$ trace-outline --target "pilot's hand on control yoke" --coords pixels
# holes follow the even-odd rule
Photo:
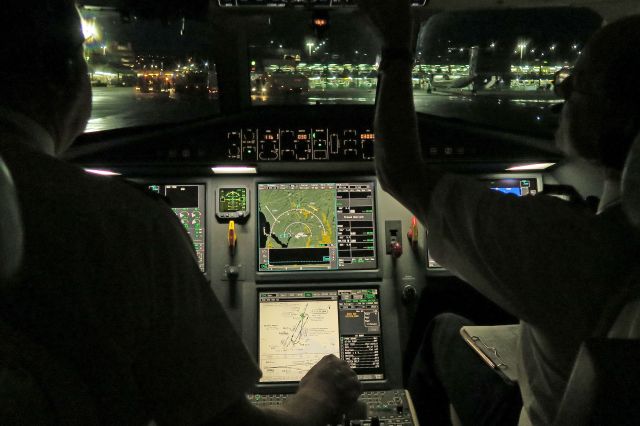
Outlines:
[[[343,361],[333,355],[326,355],[301,379],[298,391],[293,397],[288,398],[284,408],[291,413],[302,415],[309,420],[305,424],[325,424],[330,423],[339,415],[347,411],[355,403],[362,392],[361,385],[355,372]]]
[[[412,31],[412,24],[409,0],[358,0],[358,5],[370,19],[382,38],[383,49],[411,49]]]

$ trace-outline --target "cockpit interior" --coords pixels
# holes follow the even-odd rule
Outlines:
[[[374,120],[381,46],[370,23],[353,0],[204,0],[191,2],[83,0],[78,2],[85,39],[85,52],[93,94],[93,110],[87,129],[60,158],[106,180],[122,180],[166,202],[191,238],[198,265],[262,374],[247,398],[253,405],[273,407],[284,403],[306,373],[323,355],[332,354],[347,362],[363,385],[364,413],[343,418],[338,425],[429,425],[416,414],[406,382],[426,324],[439,313],[451,311],[465,315],[479,325],[516,325],[519,320],[434,260],[426,225],[384,189],[376,175]],[[565,156],[553,143],[563,101],[553,93],[554,74],[571,69],[591,35],[605,23],[640,12],[636,0],[412,0],[415,58],[412,79],[421,150],[428,165],[445,172],[467,175],[488,188],[516,197],[554,197],[595,210],[605,179],[590,163]]]

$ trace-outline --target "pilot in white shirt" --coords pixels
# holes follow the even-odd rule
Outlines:
[[[587,159],[602,170],[605,181],[599,215],[547,196],[516,197],[493,191],[469,178],[445,174],[423,160],[413,104],[411,74],[413,65],[411,20],[408,3],[385,0],[362,0],[361,4],[384,39],[375,125],[376,135],[376,167],[383,187],[419,217],[429,231],[429,249],[434,259],[522,321],[519,392],[496,379],[492,382],[482,381],[482,377],[498,377],[494,372],[482,376],[484,365],[476,356],[476,370],[455,357],[464,352],[453,349],[452,345],[465,345],[458,332],[466,320],[450,315],[438,318],[429,326],[409,384],[418,410],[426,424],[448,423],[448,402],[452,402],[464,424],[517,424],[551,424],[555,417],[580,343],[593,333],[608,296],[626,284],[625,279],[635,260],[632,256],[638,243],[631,237],[631,228],[618,206],[620,175],[629,147],[640,129],[639,87],[628,70],[640,66],[640,55],[628,51],[624,46],[640,43],[640,16],[627,18],[607,26],[596,34],[584,50],[571,76],[560,88],[565,100],[557,141],[560,148],[569,155]],[[524,409],[520,409],[520,392]]]

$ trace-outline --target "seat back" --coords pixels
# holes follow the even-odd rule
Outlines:
[[[557,425],[583,426],[588,425],[636,425],[640,416],[640,406],[636,399],[640,392],[640,269],[638,269],[627,278],[629,285],[619,294],[614,296],[604,314],[602,322],[605,327],[598,331],[600,335],[586,341],[582,344],[571,374],[555,423]],[[640,134],[633,144],[626,163],[622,183],[622,206],[629,220],[636,228],[640,230]]]
[[[624,211],[631,222],[637,229],[640,229],[640,136],[639,134],[630,150],[623,173],[622,180],[622,203]]]
[[[8,315],[11,295],[20,289],[19,271],[23,257],[23,229],[16,191],[6,165],[0,157],[0,411],[0,424],[4,426],[33,425],[98,425],[91,398],[86,388],[71,368],[51,356],[50,352],[17,327]]]
[[[0,157],[0,286],[6,285],[16,274],[21,263],[23,250],[23,230],[19,213],[18,201],[12,179],[8,169]]]

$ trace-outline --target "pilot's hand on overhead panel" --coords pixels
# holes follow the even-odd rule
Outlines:
[[[407,0],[358,0],[359,8],[365,12],[381,36],[383,49],[411,49],[412,31],[412,23],[410,9],[410,2]]]
[[[355,372],[343,361],[333,355],[326,355],[301,379],[298,392],[287,400],[283,408],[294,416],[302,420],[302,424],[309,425],[332,423],[338,415],[347,412],[352,405],[356,402],[362,391],[360,383]]]

